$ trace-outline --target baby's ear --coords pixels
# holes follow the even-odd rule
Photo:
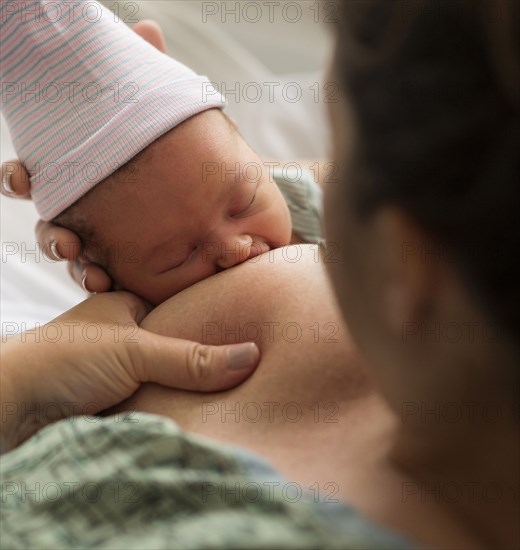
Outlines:
[[[163,32],[159,24],[152,20],[144,20],[137,23],[133,26],[133,31],[157,49],[163,53],[166,53],[166,44]]]

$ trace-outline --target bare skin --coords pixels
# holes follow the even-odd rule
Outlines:
[[[254,339],[260,348],[262,359],[255,376],[236,391],[202,395],[189,392],[172,392],[155,384],[147,384],[122,406],[170,416],[184,428],[228,442],[239,444],[265,455],[287,476],[302,481],[329,481],[330,469],[322,467],[332,441],[339,443],[345,427],[343,421],[354,400],[371,401],[372,388],[331,299],[323,267],[319,261],[317,246],[296,246],[283,250],[290,254],[302,256],[298,262],[288,263],[283,256],[283,251],[275,251],[205,281],[175,296],[154,310],[141,325],[152,332],[181,335],[209,343],[236,342]],[[348,445],[335,445],[335,459],[343,463]],[[304,446],[311,460],[302,460],[299,452]],[[303,434],[313,433],[313,444],[309,447]],[[298,278],[296,284],[290,283],[296,271]],[[290,379],[291,392],[287,393],[287,384]],[[302,346],[307,351],[302,361]],[[225,413],[236,409],[239,414]]]
[[[129,293],[106,293],[87,300],[42,327],[36,326],[31,336],[21,333],[2,340],[0,351],[0,404],[2,411],[0,426],[0,453],[14,448],[45,426],[67,416],[82,414],[94,414],[120,402],[135,392],[141,382],[152,380],[161,384],[193,389],[199,391],[227,388],[239,383],[249,375],[258,362],[259,351],[252,343],[218,348],[168,338],[139,329],[137,325],[150,310],[149,305]],[[98,328],[95,344],[85,338],[83,330],[94,325]],[[117,327],[126,327],[124,336],[115,338],[113,330]],[[46,336],[49,325],[58,337],[50,340]],[[46,408],[49,403],[53,404],[53,412],[49,413]]]
[[[142,326],[153,332],[204,341],[212,344],[240,341],[257,336],[262,358],[258,368],[250,379],[234,390],[205,395],[148,384],[143,385],[130,399],[113,410],[137,410],[159,414],[172,418],[186,430],[243,447],[266,458],[287,478],[307,489],[319,487],[321,499],[343,499],[371,518],[420,542],[442,548],[440,537],[449,536],[451,548],[480,548],[476,542],[463,536],[448,512],[432,499],[422,502],[406,493],[422,487],[421,481],[388,459],[399,420],[381,398],[354,346],[333,299],[322,260],[318,261],[316,247],[304,245],[274,251],[204,281],[175,296],[157,308],[143,321]],[[302,333],[297,343],[289,342],[298,332],[288,324],[298,325]],[[322,255],[326,262],[335,260],[332,249]]]

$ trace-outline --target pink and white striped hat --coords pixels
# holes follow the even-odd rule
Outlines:
[[[92,0],[1,0],[0,5],[1,46],[0,50],[1,106],[12,136],[16,152],[31,176],[31,194],[42,220],[50,220],[66,209],[92,188],[169,130],[196,114],[212,108],[224,108],[225,102],[206,77],[199,76],[182,64],[161,53],[138,36],[109,10]]]

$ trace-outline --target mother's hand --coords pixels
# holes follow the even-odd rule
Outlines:
[[[66,228],[60,227],[52,223],[39,220],[36,226],[37,241],[40,245],[43,252],[48,258],[54,261],[69,261],[68,269],[73,279],[87,291],[93,293],[110,291],[112,287],[111,279],[101,266],[91,262],[82,256],[81,240],[76,234]],[[30,177],[22,163],[16,159],[2,164],[1,169],[1,193],[6,197],[25,199],[31,199],[30,190]]]
[[[83,414],[92,415],[111,407],[130,397],[143,382],[153,382],[176,388],[207,392],[231,388],[243,381],[254,371],[259,359],[259,349],[252,343],[216,347],[158,335],[139,328],[139,324],[149,311],[145,303],[135,296],[125,292],[115,292],[92,297],[46,325],[8,339],[2,343],[0,370],[1,414],[0,433],[3,450],[12,449],[46,425],[66,417]]]
[[[74,280],[88,292],[106,292],[112,289],[112,281],[102,267],[89,261],[82,255],[81,242],[78,236],[69,230],[55,225],[50,222],[44,222],[40,220],[36,227],[37,238],[45,254],[53,261],[65,260],[69,261],[69,271]],[[30,199],[30,177],[22,163],[16,159],[2,164],[0,190],[3,195],[15,198]],[[133,29],[136,33],[159,50],[165,53],[166,49],[165,41],[160,26],[152,21],[143,21],[136,24]]]

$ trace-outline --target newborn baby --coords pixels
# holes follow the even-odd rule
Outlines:
[[[46,0],[14,0],[0,5],[3,38],[0,59],[3,110],[18,154],[31,176],[31,195],[42,219],[70,229],[80,236],[86,258],[104,267],[113,280],[115,288],[131,291],[155,305],[199,281],[271,249],[287,245],[296,238],[309,242],[320,240],[320,190],[309,178],[296,181],[275,177],[246,143],[233,123],[223,112],[225,101],[207,79],[153,48],[97,2],[84,2],[64,20],[49,16],[49,9],[57,3]]]
[[[187,287],[218,272],[267,251],[290,243],[292,224],[287,204],[273,179],[258,157],[244,141],[231,121],[217,108],[192,117],[154,142],[121,169],[96,186],[76,203],[55,219],[57,223],[71,229],[82,237],[86,258],[103,266],[120,287],[133,292],[156,305]],[[250,170],[242,170],[249,162]]]

